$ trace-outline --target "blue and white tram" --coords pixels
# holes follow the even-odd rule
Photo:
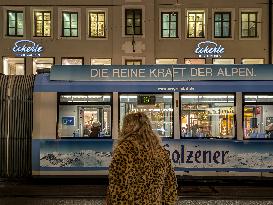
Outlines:
[[[61,66],[55,65],[50,73],[37,74],[34,88],[32,158],[32,170],[33,176],[58,175],[106,175],[111,158],[113,145],[118,137],[118,131],[124,117],[128,112],[143,111],[150,117],[154,130],[160,136],[174,164],[177,175],[226,176],[270,176],[273,169],[273,122],[273,65],[154,65],[132,66]]]

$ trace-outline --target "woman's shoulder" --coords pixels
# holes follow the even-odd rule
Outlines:
[[[119,141],[116,147],[116,151],[117,150],[122,153],[124,152],[133,151],[135,147],[134,144],[134,142],[132,140],[128,139],[124,139],[120,141]]]

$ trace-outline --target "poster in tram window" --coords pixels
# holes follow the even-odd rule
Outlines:
[[[73,126],[74,124],[75,126],[75,117],[71,116],[65,116],[67,117],[62,117],[62,124],[65,125],[69,125],[67,126],[71,125]]]

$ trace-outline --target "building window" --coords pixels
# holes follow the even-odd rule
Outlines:
[[[257,37],[257,19],[258,13],[256,12],[242,12],[241,15],[241,37],[244,38],[248,38]]]
[[[133,60],[127,59],[129,60],[125,60],[125,65],[142,65],[142,60],[140,60],[136,59],[138,60],[131,59]]]
[[[264,64],[264,59],[242,59],[242,64]]]
[[[233,59],[213,59],[213,64],[234,64],[235,62],[235,60]]]
[[[51,69],[52,65],[53,67],[54,62],[54,58],[33,58],[33,74],[37,74],[37,70],[44,69]]]
[[[206,64],[206,60],[204,59],[185,59],[184,62],[186,64]]]
[[[51,35],[51,12],[49,11],[35,11],[34,14],[34,25],[35,33],[34,35],[38,37],[50,37]]]
[[[164,38],[177,38],[178,36],[178,12],[162,12],[161,15],[161,37]]]
[[[162,94],[148,93],[146,94],[134,93],[132,94],[121,94],[119,97],[120,126],[122,126],[124,117],[129,113],[136,112],[143,112],[147,115],[151,122],[152,128],[160,137],[173,138],[173,98],[172,94]]]
[[[235,137],[234,117],[235,105],[234,95],[230,94],[181,94],[181,137],[184,138],[188,137],[191,138],[228,138],[230,139]]]
[[[188,26],[187,37],[190,38],[204,38],[205,36],[205,12],[200,12],[188,11]]]
[[[106,36],[105,28],[106,22],[106,17],[105,12],[99,11],[100,12],[91,11],[93,12],[89,12],[89,37],[96,38],[105,38]]]
[[[177,64],[177,59],[156,59],[156,64]]]
[[[111,59],[91,59],[91,65],[111,65],[112,63],[111,64]]]
[[[7,13],[7,35],[10,36],[23,36],[24,32],[24,27],[23,29],[24,21],[24,16],[23,11],[14,11],[8,10]]]
[[[126,9],[125,12],[125,34],[128,35],[142,35],[142,10],[140,9]]]
[[[62,58],[62,65],[83,65],[83,58]]]
[[[214,37],[217,38],[227,38],[231,37],[231,13],[229,12],[218,12],[214,13]]]
[[[76,12],[62,12],[62,36],[65,37],[78,37],[78,13]]]
[[[112,96],[108,94],[95,94],[87,93],[89,94],[59,95],[58,101],[59,105],[58,114],[58,137],[63,138],[79,137],[100,138],[111,137],[111,133],[112,127],[111,123],[112,121],[111,117],[112,103]]]
[[[264,94],[260,95],[246,94],[248,95],[244,95],[244,124],[243,122],[244,128],[244,139],[254,139],[273,138],[273,95],[271,94]]]
[[[9,58],[5,57],[4,59],[3,57],[3,70],[5,75],[24,75],[25,71],[25,58]]]

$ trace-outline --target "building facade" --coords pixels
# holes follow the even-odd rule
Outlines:
[[[267,3],[261,0],[249,1],[245,0],[239,1],[229,1],[175,0],[171,1],[157,0],[120,0],[116,1],[104,0],[94,0],[90,1],[80,0],[76,2],[71,0],[48,1],[10,0],[2,0],[0,4],[0,40],[1,44],[0,55],[0,72],[9,75],[16,75],[35,74],[37,69],[44,68],[49,68],[54,64],[98,65],[125,64],[129,65],[148,64],[261,64],[271,64],[272,52],[271,27],[272,29],[271,0]]]

